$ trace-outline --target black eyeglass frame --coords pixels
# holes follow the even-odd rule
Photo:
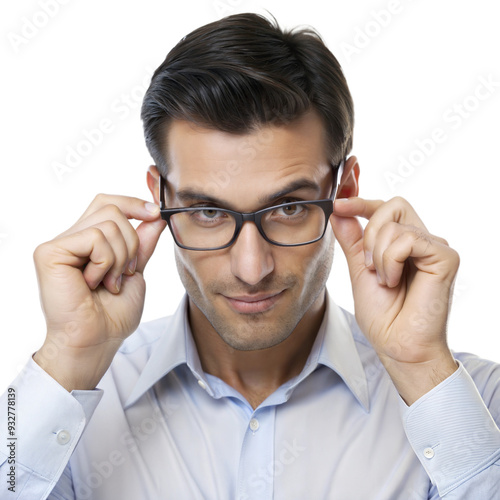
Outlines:
[[[160,176],[159,196],[160,200],[160,208],[161,218],[166,221],[175,242],[179,247],[187,250],[198,251],[203,251],[218,250],[230,247],[236,240],[240,232],[244,222],[254,222],[261,236],[268,242],[276,246],[289,247],[301,246],[314,243],[322,239],[326,231],[329,219],[333,211],[333,205],[342,177],[344,165],[344,159],[335,168],[332,165],[334,180],[332,192],[329,198],[319,200],[290,202],[277,205],[262,209],[255,212],[243,213],[224,208],[208,206],[196,207],[166,208],[165,193],[166,184],[163,176]],[[204,248],[195,248],[184,245],[178,242],[175,236],[171,223],[170,218],[177,213],[200,210],[201,209],[222,211],[231,214],[234,218],[236,223],[233,236],[227,244],[218,247]],[[325,214],[325,225],[320,236],[310,241],[300,243],[286,244],[275,242],[266,235],[261,224],[261,220],[264,214],[273,210],[292,205],[315,205],[321,207]]]

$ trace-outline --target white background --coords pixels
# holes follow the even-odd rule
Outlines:
[[[467,2],[452,0],[340,0],[334,1],[310,0],[306,2],[234,0],[156,1],[69,1],[45,0],[50,16],[43,13],[44,0],[2,3],[0,18],[2,75],[0,86],[1,131],[0,168],[0,386],[4,388],[43,341],[45,333],[32,257],[35,247],[71,226],[99,191],[151,199],[144,180],[150,159],[144,143],[139,115],[141,99],[153,71],[177,41],[198,26],[236,12],[271,12],[284,27],[308,24],[317,29],[343,66],[356,106],[354,151],[362,167],[360,183],[362,197],[387,199],[400,194],[413,204],[431,232],[445,237],[462,256],[449,331],[450,346],[500,361],[500,344],[497,320],[500,251],[497,224],[500,121],[500,31],[498,27],[498,7],[490,0]],[[148,287],[144,320],[168,314],[174,311],[183,292],[174,265],[170,235],[165,232],[146,272]],[[55,162],[64,163],[69,148],[75,148],[105,118],[114,128],[70,171],[58,177],[53,168]],[[352,310],[351,292],[343,255],[339,249],[328,285],[338,304]],[[413,158],[415,167],[392,189],[385,174],[397,173],[401,158]],[[430,140],[435,128],[443,129],[444,139],[425,155],[416,153],[418,141]],[[483,89],[481,102],[473,99],[481,77],[497,83],[487,96]],[[469,107],[468,117],[458,119],[454,106]]]

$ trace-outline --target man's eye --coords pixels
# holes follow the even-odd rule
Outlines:
[[[221,213],[219,210],[211,209],[204,209],[199,212],[202,216],[206,218],[211,219],[215,218],[221,215]]]
[[[198,223],[202,223],[209,224],[207,223],[215,224],[213,223],[219,224],[225,221],[229,218],[228,214],[222,210],[217,210],[219,209],[209,207],[205,208],[200,207],[200,208],[191,212],[191,220]]]
[[[276,210],[277,215],[285,216],[289,217],[290,216],[294,216],[300,214],[304,209],[305,208],[301,205],[291,203],[287,205],[280,208]]]

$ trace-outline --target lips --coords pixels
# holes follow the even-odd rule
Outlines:
[[[227,301],[230,307],[236,312],[245,314],[260,313],[264,312],[272,308],[278,300],[282,297],[284,290],[276,293],[270,293],[251,295],[243,295],[230,297],[223,295],[223,296]]]

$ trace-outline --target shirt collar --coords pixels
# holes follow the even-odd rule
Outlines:
[[[369,401],[368,388],[364,370],[358,353],[352,333],[344,312],[326,293],[326,305],[325,314],[315,342],[302,372],[292,383],[296,385],[313,371],[320,364],[328,367],[338,374],[365,410],[369,412]],[[173,316],[167,321],[162,321],[163,326],[158,341],[155,345],[152,353],[145,365],[125,404],[125,409],[133,404],[156,383],[176,367],[182,364],[187,364],[197,379],[202,380],[206,384],[208,393],[213,396],[213,392],[210,387],[203,371],[189,325],[187,313],[188,309],[188,298],[186,293]]]
[[[338,374],[365,410],[369,412],[369,397],[368,386],[364,368],[358,352],[352,330],[348,320],[348,316],[355,323],[352,316],[337,305],[326,292],[326,308],[324,318],[318,334],[318,340],[322,339],[317,356],[318,363],[327,366]],[[360,329],[354,323],[353,328]],[[313,356],[315,344],[311,353]]]
[[[176,367],[187,362],[186,329],[188,325],[187,314],[188,298],[186,293],[172,317],[161,319],[161,328],[159,334],[159,339],[153,346],[151,355],[145,364],[125,404],[125,408],[133,404],[157,382]],[[138,330],[134,335],[138,333],[142,330],[148,328],[148,323],[140,325]],[[133,336],[128,338],[125,342],[132,340]]]

